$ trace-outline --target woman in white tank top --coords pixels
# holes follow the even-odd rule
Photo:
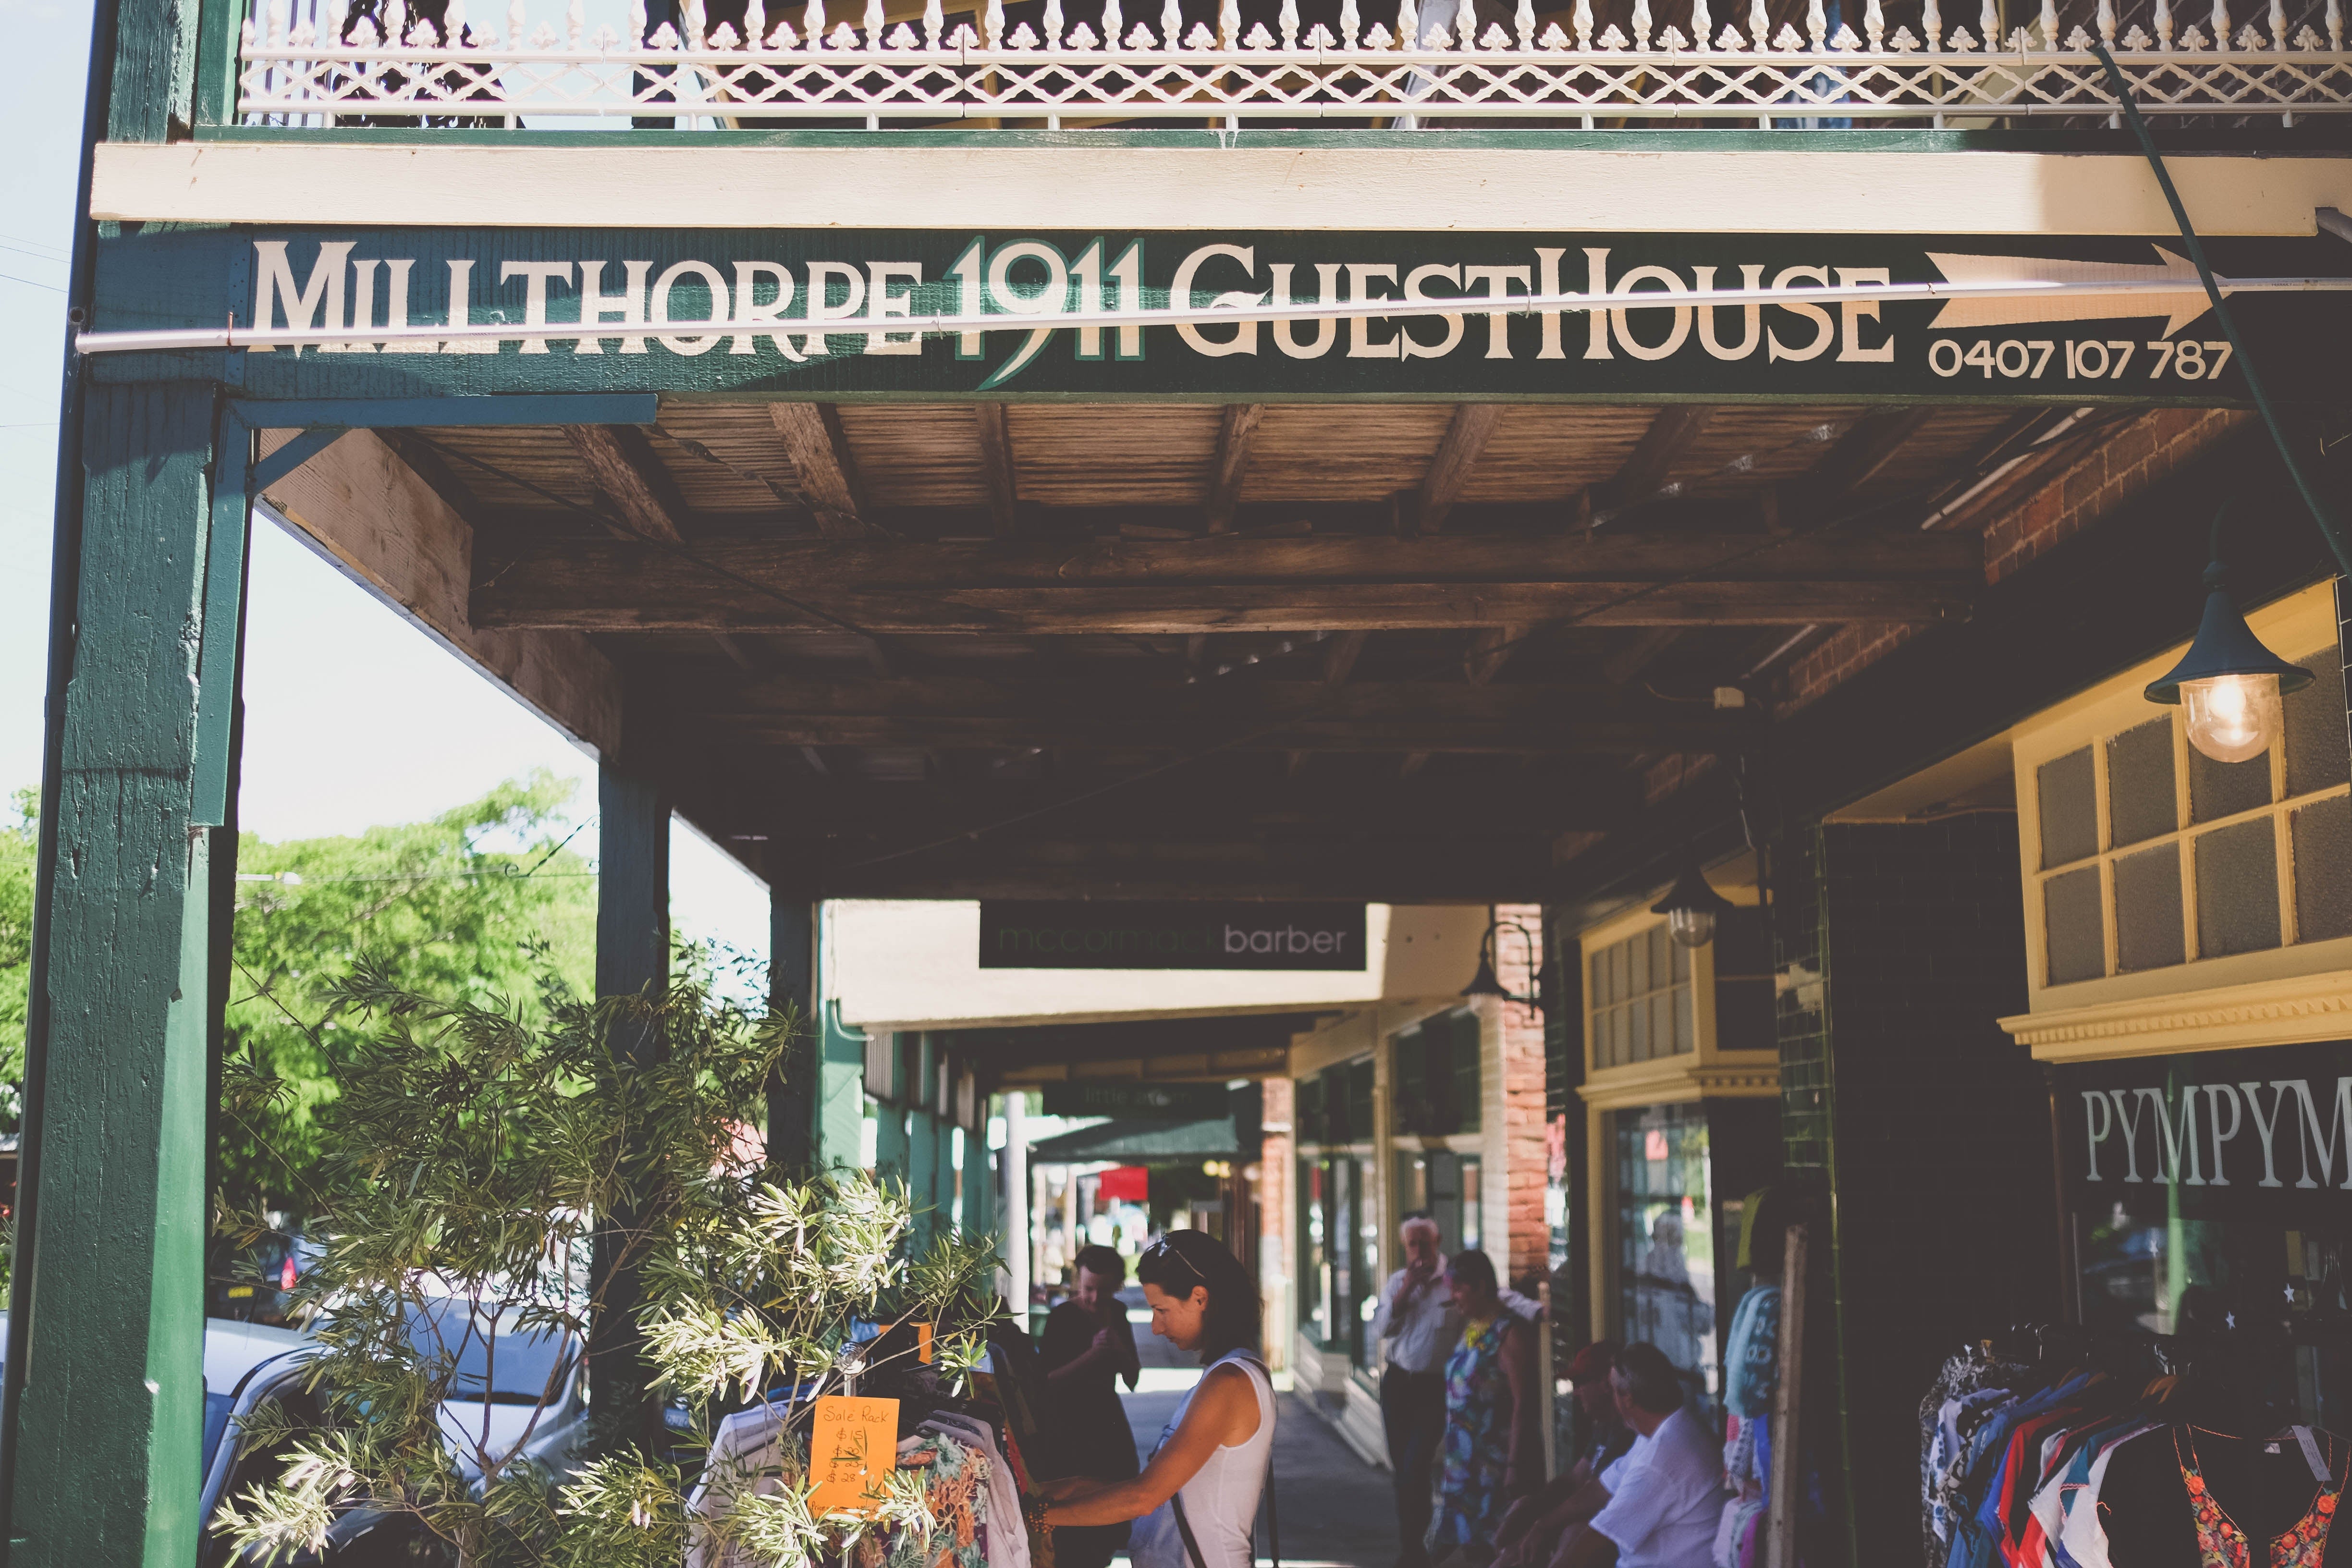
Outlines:
[[[1180,1229],[1143,1253],[1137,1270],[1158,1333],[1181,1349],[1199,1352],[1208,1369],[1180,1406],[1140,1476],[1111,1482],[1074,1478],[1048,1483],[1045,1522],[1055,1525],[1101,1525],[1136,1520],[1128,1552],[1134,1568],[1247,1568],[1254,1562],[1253,1530],[1266,1474],[1276,1418],[1270,1377],[1255,1352],[1259,1306],[1254,1279],[1234,1257],[1202,1232]]]

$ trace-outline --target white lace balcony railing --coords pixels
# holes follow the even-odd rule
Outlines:
[[[947,26],[939,0],[929,0],[921,23],[888,24],[881,0],[866,0],[860,24],[828,17],[824,0],[806,0],[798,26],[750,0],[743,34],[726,23],[707,33],[701,0],[687,0],[683,37],[667,23],[647,32],[642,0],[633,0],[630,32],[586,29],[581,0],[572,0],[566,28],[530,27],[520,0],[508,11],[505,32],[465,20],[463,0],[450,0],[439,20],[412,20],[399,0],[342,29],[288,22],[286,0],[270,0],[266,26],[245,26],[237,110],[247,123],[328,125],[384,121],[519,126],[526,117],[634,116],[689,124],[863,120],[868,127],[978,119],[1061,126],[1066,122],[1506,121],[1591,127],[1597,120],[1947,124],[2002,117],[2113,119],[2116,105],[2083,26],[2060,41],[2055,0],[1994,47],[1998,12],[1985,0],[1977,32],[1946,28],[1936,0],[1926,0],[1923,38],[1903,26],[1888,37],[1879,0],[1867,0],[1863,34],[1826,26],[1822,0],[1811,0],[1808,36],[1785,24],[1768,42],[1764,0],[1718,26],[1706,0],[1689,0],[1689,34],[1675,24],[1654,31],[1649,0],[1634,0],[1631,37],[1613,23],[1594,37],[1591,0],[1577,0],[1570,34],[1518,0],[1515,28],[1476,27],[1469,4],[1433,0],[1428,23],[1404,0],[1394,21],[1363,27],[1355,0],[1345,0],[1339,37],[1319,23],[1301,36],[1296,0],[1283,0],[1277,36],[1260,21],[1244,31],[1237,0],[1225,0],[1217,35],[1198,22],[1185,35],[1175,0],[1166,0],[1157,29],[1105,0],[1099,24],[1066,26],[1061,0],[1045,0],[1043,38],[1024,21],[1005,37],[1003,0],[986,0],[981,28]],[[2095,22],[2148,115],[2294,118],[2352,110],[2352,57],[2345,53],[2340,0],[2325,0],[2325,37],[2305,24],[2291,36],[2283,0],[2270,0],[2265,28],[2233,25],[2226,0],[2177,32],[2169,0],[2154,0],[2154,37],[2135,24],[2118,39],[2113,0],[2098,0]]]

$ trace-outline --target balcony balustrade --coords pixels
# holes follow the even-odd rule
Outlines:
[[[1880,0],[1867,0],[1855,28],[1810,0],[1801,31],[1786,4],[1715,14],[1707,0],[1674,0],[1678,17],[1660,26],[1648,0],[1597,27],[1591,0],[1542,18],[1523,0],[1509,23],[1455,0],[1402,1],[1393,16],[1367,20],[1355,0],[1343,0],[1336,22],[1302,26],[1297,0],[1245,16],[1237,0],[1224,0],[1214,29],[1167,1],[1156,16],[1128,16],[1117,0],[1073,24],[1057,0],[1008,27],[1003,0],[950,16],[933,0],[919,18],[893,21],[882,0],[852,13],[818,0],[772,13],[752,0],[713,26],[701,0],[688,0],[673,25],[633,3],[626,30],[589,27],[578,0],[560,27],[512,5],[500,26],[467,17],[464,0],[359,5],[337,20],[326,0],[290,21],[287,0],[268,0],[266,15],[243,26],[235,110],[246,125],[523,127],[534,119],[594,117],[702,128],[1028,126],[1499,126],[1564,129],[1663,125],[1956,127],[2003,122],[2115,124],[2116,103],[2090,43],[2094,31],[2114,52],[2147,114],[2277,122],[2352,110],[2352,55],[2346,54],[2339,0],[2291,18],[2282,0],[2242,20],[2221,0],[2193,15],[2160,0],[2121,28],[2114,0],[2102,0],[2069,30],[2052,0],[2028,24],[2005,29],[1992,0],[1973,17],[1948,17],[1929,0],[1890,30]]]

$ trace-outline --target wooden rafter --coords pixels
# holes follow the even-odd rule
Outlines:
[[[1252,440],[1265,411],[1263,405],[1229,405],[1222,410],[1217,443],[1203,507],[1203,521],[1208,533],[1229,532],[1247,465]]]
[[[1018,531],[1018,497],[1017,472],[1005,404],[982,403],[973,405],[992,530],[999,538],[1012,538]]]
[[[783,629],[847,622],[872,635],[944,633],[1183,635],[1234,631],[1442,629],[1566,619],[1588,626],[1775,625],[1853,621],[1933,621],[1962,616],[1982,580],[1977,540],[1913,533],[1841,538],[1734,536],[1262,539],[1225,536],[1180,542],[1119,541],[1087,545],[772,540],[702,542],[689,558],[635,542],[583,539],[539,542],[499,567],[473,597],[476,625],[607,632]]]
[[[1790,488],[1792,496],[1801,497],[1807,507],[1819,511],[1838,505],[1877,475],[1937,414],[1933,405],[1870,413],[1858,419],[1813,467]]]
[[[769,413],[798,477],[799,486],[822,532],[829,537],[850,538],[863,534],[867,510],[862,480],[835,405],[810,403],[776,403],[769,405]]]
[[[1422,533],[1438,532],[1460,499],[1481,454],[1500,420],[1504,406],[1495,404],[1465,403],[1457,405],[1421,482],[1412,510],[1411,531]]]
[[[1753,730],[1748,716],[1614,701],[1591,688],[1535,685],[1465,689],[1441,682],[1360,684],[1336,689],[1318,682],[1278,681],[1108,686],[1094,681],[1046,680],[1010,683],[943,677],[879,680],[772,677],[727,690],[682,693],[678,704],[737,740],[774,746],[843,745],[965,750],[1027,746],[1091,751],[1181,752],[1207,746],[1254,751],[1450,752],[1499,755],[1563,755],[1625,752],[1658,743],[1703,752],[1738,742]]]
[[[593,485],[610,500],[632,530],[642,538],[681,543],[685,536],[680,523],[683,509],[668,479],[642,432],[626,426],[566,426],[563,430]]]
[[[1473,633],[1464,660],[1465,678],[1472,686],[1483,686],[1490,682],[1532,634],[1535,628],[1525,624],[1479,627]]]
[[[1673,467],[1703,433],[1715,410],[1710,405],[1675,404],[1660,409],[1615,477],[1606,484],[1593,503],[1598,513],[1615,514],[1651,500],[1669,482]]]

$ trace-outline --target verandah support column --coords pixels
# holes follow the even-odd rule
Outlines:
[[[78,583],[62,701],[53,702],[38,890],[44,939],[36,957],[9,1372],[22,1380],[11,1412],[11,1561],[18,1564],[186,1563],[197,1552],[196,1485],[201,1429],[212,832],[226,820],[245,508],[246,433],[232,426],[214,474],[215,409],[207,384],[93,386],[84,394],[83,489],[78,548],[57,566]]]
[[[622,746],[599,763],[600,828],[596,985],[598,998],[661,994],[667,985],[669,949],[669,804],[647,761],[656,752],[656,703],[634,689],[624,705]],[[603,1305],[592,1327],[588,1354],[592,1410],[604,1440],[657,1445],[662,1425],[635,1312],[642,1297],[639,1272],[642,1249],[625,1244],[637,1216],[623,1211],[599,1222],[592,1259],[592,1287]],[[661,1047],[656,1033],[640,1026],[625,1025],[614,1045],[640,1061]]]
[[[793,1039],[768,1092],[768,1155],[770,1165],[782,1173],[803,1173],[818,1164],[816,1115],[822,1028],[815,985],[817,904],[802,876],[787,868],[772,844],[768,860],[771,899],[770,1002],[777,1011],[791,1010],[800,1021],[800,1033]]]

